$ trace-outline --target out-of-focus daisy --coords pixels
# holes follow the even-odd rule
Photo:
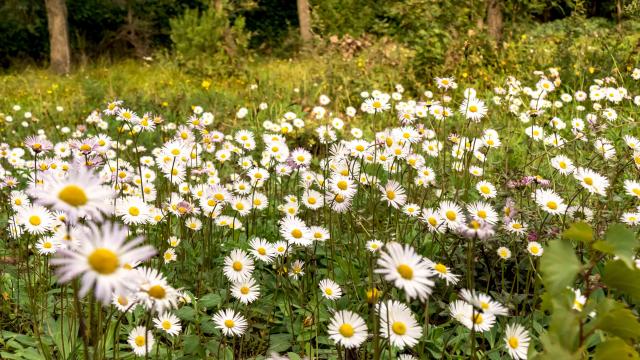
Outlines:
[[[164,252],[163,257],[164,263],[167,264],[171,262],[173,262],[177,260],[177,256],[175,250],[176,249],[170,248]]]
[[[135,296],[129,293],[123,294],[114,293],[112,297],[111,303],[121,312],[129,312],[133,311],[136,300]]]
[[[449,285],[455,285],[459,280],[459,275],[451,273],[449,267],[448,267],[441,263],[436,263],[430,260],[426,259],[428,266],[432,269],[434,274],[439,278],[444,280]]]
[[[296,260],[291,264],[291,268],[289,272],[289,276],[296,280],[300,277],[304,275],[304,262],[300,260]]]
[[[39,253],[43,255],[47,255],[54,254],[59,246],[55,238],[51,237],[46,237],[39,239],[36,244],[36,248],[37,248]]]
[[[533,195],[534,198],[537,204],[546,212],[553,215],[563,214],[566,210],[566,206],[563,199],[552,190],[548,189],[537,189]]]
[[[42,185],[33,186],[29,191],[32,196],[35,197],[37,202],[53,209],[63,211],[68,215],[71,220],[88,216],[95,220],[101,219],[102,214],[110,210],[109,204],[114,195],[113,191],[107,186],[103,184],[102,180],[98,176],[81,164],[76,163],[66,172],[66,176],[60,177],[52,173],[46,173],[43,177]]]
[[[499,247],[497,251],[498,256],[502,259],[505,260],[509,259],[511,256],[511,252],[508,248],[504,247]]]
[[[497,194],[495,186],[489,182],[482,180],[484,181],[479,181],[476,185],[476,189],[480,194],[483,198],[487,199],[490,198],[494,198]]]
[[[78,249],[59,249],[56,255],[51,261],[52,265],[58,266],[56,272],[61,283],[65,283],[81,275],[82,285],[79,292],[80,296],[84,296],[95,286],[94,296],[103,303],[107,303],[114,292],[119,294],[128,292],[132,286],[131,273],[123,266],[148,259],[155,254],[154,248],[148,245],[138,246],[143,242],[143,238],[138,237],[126,242],[127,228],[111,223],[103,223],[100,228],[91,222],[87,227],[83,227],[79,234],[81,241]]]
[[[537,242],[533,241],[529,242],[527,246],[527,250],[532,256],[536,256],[537,257],[542,256],[542,255],[544,251],[543,247]]]
[[[379,251],[382,247],[383,245],[382,241],[375,239],[367,241],[366,246],[369,251],[374,252],[374,253]]]

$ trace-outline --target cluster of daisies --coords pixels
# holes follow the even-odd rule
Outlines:
[[[176,223],[195,233],[208,226],[243,236],[243,245],[225,253],[221,270],[233,301],[248,307],[262,296],[259,277],[265,268],[277,267],[294,283],[306,277],[303,255],[342,237],[326,220],[326,213],[344,214],[374,209],[371,215],[389,226],[389,213],[426,237],[476,243],[506,261],[517,256],[543,256],[545,240],[551,232],[543,224],[563,225],[576,219],[593,220],[618,185],[624,189],[623,209],[608,209],[606,214],[633,226],[640,223],[640,207],[633,208],[633,200],[640,197],[640,182],[627,176],[627,164],[640,168],[640,140],[628,133],[614,139],[609,130],[634,121],[618,113],[621,103],[640,105],[640,96],[633,97],[612,78],[599,79],[585,91],[564,94],[557,69],[536,73],[540,80],[531,88],[510,76],[490,100],[482,99],[476,90],[467,87],[457,100],[458,85],[453,77],[435,78],[437,89],[423,92],[420,100],[405,99],[404,88],[398,84],[392,93],[362,91],[360,108],[346,107],[343,117],[331,111],[331,99],[323,94],[309,114],[284,113],[280,119],[263,121],[262,129],[219,131],[213,114],[196,105],[188,119],[177,125],[151,113],[138,114],[119,101],[111,101],[102,112],[92,112],[85,121],[92,126],[72,132],[69,139],[53,142],[43,133],[25,138],[23,146],[0,145],[0,187],[10,201],[9,230],[11,238],[32,243],[39,254],[50,257],[60,283],[80,280],[79,296],[89,295],[125,314],[140,306],[153,315],[153,326],[167,336],[180,335],[183,326],[173,310],[193,299],[186,289],[172,287],[165,274],[150,264],[155,259],[165,264],[183,260],[178,235],[167,233],[161,253],[138,233],[146,227]],[[343,348],[357,348],[378,336],[399,350],[412,349],[421,341],[424,326],[412,311],[412,306],[431,297],[437,281],[459,295],[447,307],[452,321],[476,333],[490,331],[501,317],[509,317],[508,304],[500,304],[486,294],[457,287],[461,277],[454,257],[439,259],[423,256],[403,233],[367,232],[366,246],[376,268],[363,283],[371,284],[367,293],[377,317],[374,325],[353,309],[337,309],[338,300],[355,295],[330,275],[316,282],[332,316],[326,330],[331,340]],[[537,169],[549,174],[550,180],[538,174],[526,174],[522,179],[494,180],[491,157],[513,142],[526,141],[527,151],[538,152]],[[251,329],[251,319],[235,305],[217,310],[212,320],[224,336],[242,336]],[[526,359],[530,338],[526,328],[510,320],[504,329],[504,350],[514,359]],[[157,343],[152,330],[141,324],[130,331],[128,343],[137,355],[147,355]],[[511,114],[516,132],[504,138],[489,124],[489,103]],[[325,151],[300,147],[295,134],[309,130]],[[255,232],[255,220],[275,222],[278,237],[265,236]],[[166,141],[149,150],[139,142],[147,133],[162,133]],[[382,128],[362,129],[349,125],[359,116],[370,118]],[[588,160],[576,156],[578,147],[591,150]],[[575,289],[579,311],[587,300]],[[243,107],[234,115],[239,119],[252,115]],[[616,166],[615,176],[609,179],[610,166]],[[92,134],[85,129],[93,128],[100,133]],[[570,112],[572,119],[560,117]]]

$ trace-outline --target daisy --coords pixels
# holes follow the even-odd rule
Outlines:
[[[42,185],[32,187],[29,192],[34,197],[38,203],[49,207],[55,210],[60,210],[65,212],[71,220],[88,216],[97,220],[101,219],[101,215],[109,208],[108,205],[114,195],[113,191],[107,186],[103,184],[102,180],[95,174],[85,166],[77,163],[66,172],[64,178],[51,173],[44,174]]]
[[[399,183],[390,179],[384,187],[380,186],[378,187],[382,193],[382,199],[386,202],[391,206],[396,209],[405,204],[406,200],[406,196],[405,191]]]
[[[135,196],[130,196],[123,199],[117,203],[115,214],[120,217],[121,217],[124,223],[128,225],[138,225],[147,223],[150,219],[150,209],[148,204],[139,197]]]
[[[443,201],[438,208],[438,212],[440,216],[446,223],[448,227],[454,229],[461,225],[464,220],[462,213],[462,209],[458,205],[453,202],[449,201]]]
[[[94,296],[103,303],[107,303],[114,292],[122,293],[131,288],[132,284],[129,271],[123,265],[146,260],[155,254],[154,248],[148,245],[138,246],[143,242],[143,238],[137,237],[126,243],[127,228],[113,223],[103,223],[100,228],[91,222],[88,227],[82,227],[78,237],[82,239],[77,250],[59,249],[55,258],[51,259],[51,264],[59,267],[56,271],[59,283],[65,283],[81,275],[82,284],[79,294],[84,297],[95,284],[95,291]]]
[[[341,345],[346,348],[356,348],[366,341],[368,335],[367,330],[367,326],[363,318],[359,315],[353,312],[346,310],[342,310],[335,313],[328,327],[328,332],[329,336],[336,344]]]
[[[136,302],[136,297],[130,294],[131,293],[123,294],[113,293],[111,303],[121,312],[129,312],[133,311],[134,306],[133,306]]]
[[[296,260],[291,264],[291,268],[289,272],[289,276],[296,280],[300,277],[304,275],[304,262],[300,260]]]
[[[414,249],[408,245],[403,246],[396,242],[391,242],[386,245],[386,251],[382,252],[380,258],[376,261],[379,267],[375,272],[382,275],[386,281],[393,282],[396,287],[404,290],[408,299],[418,298],[424,301],[431,292],[434,282],[429,278],[433,276],[433,272],[423,257],[416,253]]]
[[[509,324],[506,326],[504,342],[509,354],[514,360],[522,360],[527,359],[527,355],[530,338],[528,332],[521,325],[517,324]]]
[[[320,280],[319,287],[322,292],[323,297],[329,300],[335,300],[339,299],[342,295],[342,291],[339,285],[333,281],[329,279]]]
[[[491,198],[495,198],[497,194],[495,186],[489,182],[482,180],[484,181],[479,181],[476,185],[476,189],[482,197],[486,199]]]
[[[383,242],[379,240],[374,239],[372,240],[367,241],[366,246],[367,249],[373,253],[377,252],[382,248],[383,244]]]
[[[168,238],[167,241],[169,245],[170,246],[174,248],[178,246],[180,244],[181,240],[175,236],[172,236]]]
[[[575,179],[579,181],[581,185],[591,193],[595,193],[602,196],[606,196],[606,190],[609,186],[609,180],[605,177],[599,174],[592,170],[586,168],[578,167],[573,174]]]
[[[288,216],[280,220],[280,233],[289,243],[304,246],[310,245],[313,241],[310,230],[302,220],[297,217],[293,216]]]
[[[43,234],[53,229],[55,219],[52,213],[45,207],[37,205],[28,205],[20,208],[17,217],[18,223],[24,226],[25,229],[28,233],[38,235]]]
[[[504,260],[506,260],[510,258],[511,256],[511,252],[508,248],[504,247],[500,247],[497,249],[497,253],[500,258]]]
[[[419,325],[410,309],[404,304],[395,300],[391,300],[377,304],[376,308],[379,315],[380,323],[380,333],[383,338],[389,339],[391,345],[395,346],[401,349],[415,346],[419,341],[422,335],[422,327]]]
[[[625,180],[624,182],[624,186],[625,190],[628,195],[640,198],[640,182],[635,181],[631,180]]]
[[[537,189],[533,195],[536,202],[544,211],[550,214],[555,215],[564,213],[567,207],[564,203],[564,200],[552,190],[548,189]]]
[[[238,249],[234,249],[224,260],[224,275],[232,282],[239,282],[248,280],[251,276],[254,269],[254,263],[253,261],[244,250]]]
[[[328,186],[329,190],[335,194],[341,195],[347,198],[351,198],[356,194],[357,190],[357,185],[350,177],[341,175],[335,175],[328,179]]]
[[[251,240],[249,244],[251,248],[250,254],[257,260],[260,260],[268,264],[272,262],[276,254],[274,246],[263,238],[256,237]]]
[[[177,260],[177,256],[175,252],[175,249],[171,248],[169,248],[164,252],[163,257],[164,263],[167,264],[171,262],[173,262]]]
[[[129,333],[128,342],[133,349],[136,356],[144,356],[151,352],[155,342],[154,338],[151,331],[147,331],[144,326],[137,326]]]
[[[481,292],[477,292],[473,290],[461,289],[460,295],[466,302],[480,309],[484,313],[491,313],[497,315],[504,316],[508,314],[508,310],[501,304],[495,301],[488,295]]]
[[[496,211],[492,208],[490,204],[480,201],[474,203],[467,206],[467,210],[472,217],[478,221],[485,222],[492,225],[498,223],[498,215]]]
[[[178,294],[177,290],[172,287],[167,283],[166,279],[158,270],[145,267],[140,268],[135,270],[138,277],[138,290],[136,297],[145,307],[146,309],[155,311],[160,313],[167,309],[171,309],[176,307]]]
[[[551,159],[551,164],[557,171],[563,175],[567,175],[572,173],[573,172],[575,168],[572,161],[567,157],[563,155],[558,155]]]
[[[54,238],[49,237],[45,237],[38,240],[36,244],[36,248],[38,249],[38,253],[42,255],[47,255],[54,254],[59,246],[57,242]]]
[[[507,222],[504,226],[507,231],[514,234],[521,236],[525,235],[529,226],[526,223],[513,219]]]
[[[245,281],[234,283],[231,289],[231,295],[235,298],[239,300],[244,304],[248,304],[255,301],[259,297],[260,291],[259,287],[253,278],[251,278]]]
[[[431,269],[432,269],[434,274],[439,278],[445,280],[447,285],[455,285],[459,280],[459,275],[454,274],[450,272],[450,268],[441,263],[436,263],[430,260],[426,259],[426,261]]]
[[[229,336],[240,336],[247,330],[248,324],[245,318],[240,314],[231,309],[224,309],[219,311],[213,316],[213,320],[215,323],[215,327],[221,330],[224,335]]]
[[[488,109],[483,101],[476,98],[470,98],[464,100],[460,106],[459,111],[468,119],[475,122],[479,122],[482,118],[486,116]]]
[[[180,321],[178,317],[168,312],[165,312],[152,320],[156,328],[165,332],[169,335],[173,336],[177,335],[181,332],[182,328]]]
[[[420,219],[427,224],[429,232],[433,232],[442,233],[446,230],[446,226],[439,213],[435,210],[430,208],[422,209],[422,214]]]
[[[536,256],[537,257],[542,256],[544,250],[541,245],[537,242],[533,241],[534,242],[529,242],[527,246],[527,250],[532,256]]]

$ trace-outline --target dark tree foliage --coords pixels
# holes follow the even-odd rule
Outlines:
[[[486,5],[489,0],[460,1],[454,0],[310,0],[311,10],[312,34],[317,38],[348,34],[355,37],[367,34],[378,36],[389,36],[407,45],[424,40],[436,47],[445,45],[448,38],[482,26],[486,16]],[[100,57],[116,58],[151,55],[155,50],[171,48],[169,21],[182,15],[187,8],[203,10],[217,2],[211,0],[67,0],[69,31],[73,62],[88,62]],[[46,14],[43,0],[2,0],[0,4],[0,67],[6,68],[14,64],[43,64],[47,62],[49,50]],[[245,20],[245,28],[251,32],[250,48],[259,53],[290,57],[300,46],[296,0],[228,0],[233,10],[228,13],[228,17],[242,16]],[[576,11],[585,17],[600,17],[617,21],[621,15],[617,5],[628,6],[633,0],[501,0],[505,35],[508,36],[508,29],[524,24],[546,22],[566,18]],[[234,4],[242,1],[251,3],[251,7]]]

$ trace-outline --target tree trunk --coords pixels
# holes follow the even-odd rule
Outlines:
[[[502,38],[503,32],[503,21],[502,4],[502,0],[489,0],[487,6],[487,22],[488,32],[491,38],[498,44],[499,44]]]
[[[623,13],[622,0],[617,0],[616,3],[616,14],[617,30],[620,32],[622,28],[622,15]]]
[[[312,37],[311,32],[311,18],[310,11],[309,0],[297,0],[297,6],[299,22],[300,35],[303,43],[307,44],[310,42]]]
[[[71,57],[70,52],[67,18],[67,9],[65,0],[45,0],[48,23],[48,27],[50,39],[50,64],[51,70],[58,74],[67,74],[70,70]]]

